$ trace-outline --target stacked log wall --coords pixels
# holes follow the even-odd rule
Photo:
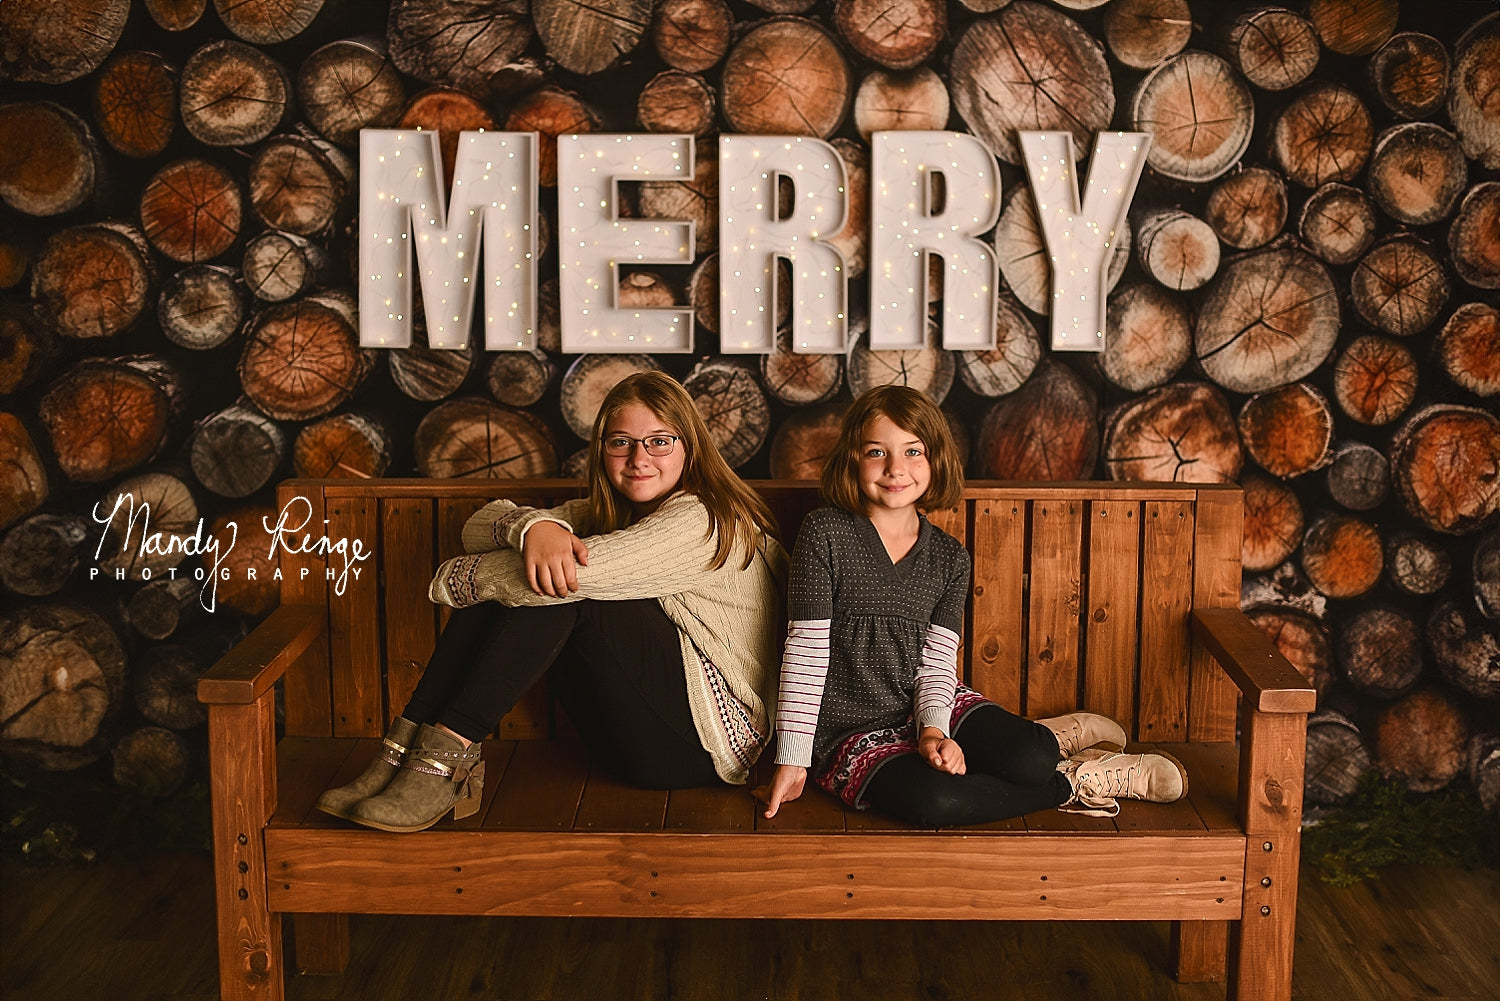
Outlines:
[[[576,475],[597,400],[625,372],[661,367],[693,388],[725,451],[745,477],[813,476],[842,406],[861,388],[900,378],[937,398],[960,434],[973,478],[1163,478],[1241,482],[1247,489],[1245,607],[1313,679],[1364,741],[1371,763],[1424,788],[1456,778],[1457,742],[1483,742],[1500,714],[1496,551],[1500,549],[1500,121],[1493,77],[1500,60],[1500,17],[1486,0],[1356,4],[1119,0],[1087,5],[1027,1],[620,0],[606,17],[544,0],[467,4],[463,17],[435,0],[360,5],[254,4],[224,20],[223,5],[9,0],[0,11],[0,161],[0,428],[7,487],[0,508],[0,578],[11,632],[86,614],[97,661],[114,665],[107,631],[123,649],[127,679],[50,701],[76,713],[73,751],[51,753],[0,730],[0,745],[46,767],[76,766],[120,748],[176,748],[156,731],[197,733],[178,700],[192,663],[161,643],[205,651],[265,613],[265,595],[227,593],[211,615],[181,586],[89,576],[97,561],[93,506],[134,484],[212,524],[271,506],[275,481],[287,476]],[[830,357],[778,352],[752,360],[718,351],[713,158],[719,132],[795,132],[831,139],[850,165],[855,219],[868,209],[869,130],[948,127],[981,136],[999,156],[1006,208],[997,227],[1006,279],[993,352],[944,352],[937,307],[927,349]],[[459,128],[541,131],[539,349],[516,354],[430,351],[421,326],[407,351],[361,350],[352,308],[358,129],[395,126],[439,129],[449,165]],[[696,261],[620,274],[622,303],[693,305],[699,323],[690,355],[564,355],[558,342],[554,135],[645,130],[696,132],[700,174],[693,186],[622,184],[626,213],[698,214]],[[1046,274],[1025,174],[1016,161],[1016,128],[1071,128],[1152,130],[1156,142],[1130,211],[1132,234],[1110,266],[1110,350],[1101,356],[1049,350]],[[851,267],[852,335],[864,335],[868,238],[857,220],[836,238]],[[117,766],[135,787],[162,792],[162,773]],[[1381,747],[1432,747],[1427,762],[1382,758]],[[21,676],[0,646],[0,675]]]

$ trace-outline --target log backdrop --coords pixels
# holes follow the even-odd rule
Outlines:
[[[65,771],[111,758],[117,782],[152,796],[166,793],[200,769],[202,715],[191,694],[196,675],[275,601],[275,591],[244,579],[258,558],[242,540],[211,615],[182,580],[199,559],[105,553],[105,579],[89,581],[99,531],[88,512],[125,489],[152,503],[153,528],[190,534],[198,521],[253,532],[283,476],[576,476],[587,427],[604,392],[625,373],[659,366],[688,385],[732,464],[748,477],[814,476],[844,404],[861,389],[899,379],[926,391],[949,412],[975,478],[1236,480],[1246,488],[1244,607],[1319,689],[1326,717],[1310,730],[1309,803],[1337,803],[1372,766],[1425,790],[1472,780],[1494,805],[1500,663],[1500,311],[1500,19],[1491,3],[1316,0],[1289,9],[1201,0],[637,0],[395,0],[6,0],[0,9],[0,577],[0,748],[22,767]],[[836,238],[851,267],[854,334],[864,327],[870,132],[947,127],[977,134],[999,155],[1006,196],[996,235],[1005,283],[993,352],[871,352],[857,342],[848,357],[718,354],[714,137],[722,132],[810,134],[832,140],[851,169],[851,224]],[[440,129],[450,168],[458,129],[499,128],[541,132],[541,349],[523,354],[428,351],[362,351],[352,293],[359,128],[396,126]],[[694,355],[568,356],[558,352],[554,135],[641,130],[697,134],[697,178],[689,184],[623,184],[627,213],[698,220],[696,263],[622,273],[621,304],[692,303],[698,326]],[[1073,129],[1083,150],[1096,128],[1150,130],[1155,141],[1110,278],[1108,352],[1057,355],[1048,350],[1046,261],[1014,134],[1024,128]]]

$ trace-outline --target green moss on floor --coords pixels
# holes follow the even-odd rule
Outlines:
[[[1398,863],[1468,867],[1500,868],[1500,818],[1485,813],[1474,790],[1463,781],[1438,792],[1424,794],[1410,793],[1402,784],[1372,773],[1366,776],[1350,800],[1304,830],[1302,841],[1303,865],[1311,865],[1325,882],[1346,887],[1375,876],[1380,868]]]

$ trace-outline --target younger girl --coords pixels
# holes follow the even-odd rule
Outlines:
[[[443,563],[430,586],[432,600],[455,607],[412,697],[387,734],[384,751],[354,783],[324,793],[317,805],[326,812],[387,831],[420,831],[452,809],[457,818],[477,811],[483,776],[481,740],[544,673],[597,763],[637,787],[670,788],[743,781],[767,741],[785,560],[768,507],[726,466],[686,390],[664,373],[628,376],[607,395],[596,419],[589,447],[588,496],[546,511],[494,500],[471,517],[461,530],[466,554]]]
[[[962,545],[927,521],[921,511],[952,507],[962,496],[962,474],[945,417],[926,397],[909,388],[890,386],[869,391],[851,406],[821,477],[821,495],[828,504],[805,517],[795,545],[788,589],[788,625],[778,703],[776,769],[769,787],[760,791],[768,818],[801,793],[810,767],[817,783],[856,809],[870,805],[920,826],[948,826],[992,821],[1062,805],[1103,816],[1118,812],[1117,797],[1172,801],[1186,793],[1186,777],[1179,764],[1163,755],[1117,753],[1126,736],[1117,723],[1087,712],[1036,722],[1021,719],[956,682],[956,658],[969,581],[969,555]]]

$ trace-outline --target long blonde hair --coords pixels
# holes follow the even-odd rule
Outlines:
[[[863,499],[859,491],[857,472],[863,439],[870,423],[883,416],[903,430],[916,436],[926,447],[931,473],[930,485],[917,502],[918,509],[925,512],[953,507],[961,499],[964,483],[962,465],[946,419],[939,408],[919,391],[904,386],[890,385],[871,389],[858,398],[844,415],[838,440],[829,453],[820,477],[820,494],[824,502],[856,514],[863,513]]]
[[[646,408],[681,438],[677,445],[685,450],[683,471],[677,489],[697,495],[710,515],[710,537],[717,533],[716,553],[710,565],[714,570],[724,566],[733,551],[743,553],[742,567],[748,566],[757,548],[758,536],[762,533],[779,539],[779,530],[767,504],[725,462],[688,393],[674,378],[662,372],[650,371],[629,375],[607,394],[596,417],[589,445],[588,468],[588,498],[597,532],[615,531],[628,525],[634,511],[615,491],[604,470],[602,439],[605,429],[625,407],[638,403]]]

